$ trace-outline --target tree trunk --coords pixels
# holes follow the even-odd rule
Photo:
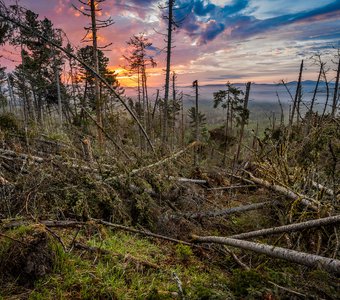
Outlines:
[[[305,265],[312,268],[318,267],[327,271],[336,273],[340,275],[340,261],[336,259],[332,259],[320,256],[296,251],[275,246],[266,245],[258,243],[223,237],[211,236],[202,237],[198,236],[193,236],[194,242],[205,243],[215,243],[222,244],[256,252],[267,255],[271,257],[283,259],[292,262],[300,264]]]
[[[302,76],[304,61],[302,60],[300,67],[299,78],[297,84],[297,86],[292,110],[289,124],[291,128],[294,120],[295,110],[296,110],[300,95],[301,85]],[[299,114],[299,112],[296,113]]]
[[[99,74],[99,67],[98,52],[97,35],[96,12],[96,5],[95,0],[90,0],[91,14],[92,37],[93,49],[93,57],[94,69],[97,74]],[[103,127],[102,112],[102,105],[100,96],[100,92],[99,81],[97,77],[95,77],[95,86],[96,108],[96,116],[97,122],[100,127]],[[102,131],[101,131],[98,126],[97,131],[97,135],[99,146],[102,147],[103,145],[103,136]]]
[[[335,216],[323,218],[307,221],[299,223],[292,224],[276,227],[258,230],[239,234],[235,235],[232,235],[231,238],[240,239],[245,239],[254,237],[270,235],[275,234],[284,233],[302,230],[311,228],[316,227],[324,226],[326,225],[340,223],[340,215]]]
[[[198,82],[196,79],[193,83],[193,87],[195,88],[195,138],[196,142],[199,142],[199,123],[198,104]],[[198,149],[199,148],[195,149],[194,163],[195,167],[198,167],[199,163],[199,158]]]
[[[340,51],[338,52],[339,58],[338,62],[337,73],[335,83],[333,99],[332,106],[331,116],[334,118],[336,114],[338,98],[339,81],[340,73]]]
[[[168,139],[168,102],[169,98],[170,78],[171,59],[172,43],[172,37],[173,15],[173,11],[174,1],[176,0],[169,0],[168,4],[169,4],[168,22],[167,37],[167,49],[166,70],[165,90],[164,103],[164,107],[163,134],[163,145],[164,147]]]
[[[251,180],[255,183],[265,187],[281,194],[282,194],[295,201],[300,201],[303,205],[308,207],[316,211],[319,209],[312,202],[312,201],[308,200],[306,196],[298,194],[283,186],[277,185],[256,177],[249,172],[246,173],[249,174]],[[317,203],[317,201],[313,200],[313,202]]]
[[[327,77],[325,69],[323,67],[323,76],[326,87],[326,100],[324,106],[324,107],[321,118],[323,119],[327,109],[330,93],[329,87],[329,83],[327,79]]]
[[[244,128],[246,124],[247,120],[245,115],[243,115],[241,127],[240,132],[239,141],[237,151],[235,158],[234,164],[235,166],[238,162],[240,154],[241,148],[244,132]],[[246,92],[244,101],[244,105],[243,110],[244,108],[244,114],[248,109],[248,104],[251,82],[248,82],[246,85]]]
[[[58,106],[59,119],[60,125],[62,125],[63,119],[62,102],[61,95],[60,82],[59,71],[57,67],[55,67],[56,86],[57,88]]]
[[[310,114],[310,118],[313,111],[313,108],[316,97],[316,96],[322,73],[323,65],[321,61],[321,63],[319,73],[315,88],[313,94],[313,96],[311,101],[311,105],[309,110]]]

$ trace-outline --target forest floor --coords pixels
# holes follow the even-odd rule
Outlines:
[[[94,220],[77,221],[73,224],[46,225],[43,220],[23,219],[3,220],[0,243],[0,273],[4,274],[0,294],[0,299],[248,299],[336,299],[340,297],[338,282],[336,276],[323,271],[299,266],[276,259],[272,259],[246,251],[218,246],[189,245],[165,240],[109,227]],[[173,216],[168,215],[157,231],[162,234],[190,242],[190,234],[229,236],[238,233],[269,227],[276,223],[273,208],[267,207],[257,210],[210,219],[198,218],[191,220],[182,217],[171,220]],[[190,199],[187,195],[191,193],[191,203],[178,199],[172,204],[182,210],[184,206],[189,210],[203,211],[237,206],[267,200],[275,196],[265,190],[252,187],[245,189],[214,190],[205,185],[190,183],[182,183],[182,199]],[[217,179],[204,176],[211,183]],[[150,232],[141,226],[136,226],[142,231]]]
[[[129,162],[111,146],[104,153],[95,148],[91,160],[84,152],[84,146],[77,136],[70,134],[49,137],[44,134],[26,135],[4,131],[0,136],[0,287],[0,299],[340,299],[340,283],[337,276],[339,272],[339,197],[338,182],[339,166],[336,153],[339,149],[338,122],[323,127],[323,135],[317,127],[307,138],[298,131],[287,147],[277,136],[281,132],[275,131],[258,140],[258,147],[249,152],[244,160],[234,164],[234,149],[229,150],[226,165],[221,164],[223,155],[216,145],[193,142],[165,156],[158,156],[149,151],[142,152],[128,143],[124,145],[131,157]],[[241,248],[212,243],[199,243],[195,236],[233,237],[238,234],[329,219],[337,221],[275,234],[242,239],[258,246],[270,244],[272,253],[281,248],[292,251],[280,259]],[[310,254],[320,262],[325,258],[332,262],[333,269],[318,263],[292,262],[290,255],[294,251],[308,258]],[[324,168],[325,172],[315,172],[310,162],[313,158],[318,168]],[[194,157],[198,152],[200,161],[199,167],[194,165]]]

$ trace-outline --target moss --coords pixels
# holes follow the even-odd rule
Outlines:
[[[261,274],[254,270],[234,270],[233,275],[231,279],[231,288],[235,295],[235,296],[239,297],[243,297],[247,296],[257,290],[257,291],[261,291],[264,286],[265,282],[263,277]]]
[[[176,253],[178,257],[181,261],[186,263],[189,262],[193,255],[193,253],[191,247],[182,244],[178,244],[176,247]]]

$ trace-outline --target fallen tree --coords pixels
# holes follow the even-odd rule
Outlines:
[[[197,145],[198,143],[199,142],[195,141],[193,142],[183,149],[163,159],[149,165],[141,167],[141,168],[131,170],[128,174],[123,174],[105,179],[106,183],[107,181],[108,183],[113,181],[124,177],[133,175],[151,168],[159,166],[164,164],[171,160],[175,159],[183,154],[188,150],[193,147]]]
[[[295,201],[300,201],[301,204],[314,210],[317,211],[318,209],[317,205],[321,204],[317,201],[313,199],[311,199],[304,195],[294,192],[288,188],[280,185],[275,184],[263,179],[255,177],[251,172],[245,171],[250,177],[251,181],[257,184],[276,192],[286,196],[287,197]]]
[[[270,235],[275,234],[284,233],[302,230],[311,228],[316,227],[333,224],[340,223],[340,215],[336,215],[338,216],[334,216],[323,218],[319,218],[321,219],[307,221],[299,223],[292,224],[276,227],[258,230],[239,234],[230,236],[230,238],[241,239],[251,238],[254,237]]]
[[[233,238],[212,236],[205,236],[205,237],[193,235],[192,238],[194,242],[203,243],[215,243],[222,244],[256,252],[257,253],[263,254],[267,255],[271,257],[283,259],[292,262],[308,266],[313,268],[318,267],[329,272],[340,274],[340,260],[327,258],[320,256],[297,251],[274,246],[267,245],[258,243],[241,240]]]
[[[174,218],[179,217],[184,217],[190,219],[195,219],[213,217],[222,216],[237,213],[245,212],[263,208],[270,205],[276,205],[280,203],[277,201],[265,201],[267,202],[254,203],[252,204],[239,206],[220,210],[202,212],[192,213],[194,212],[179,215],[177,216],[173,216]]]
[[[313,187],[319,189],[317,190],[323,191],[330,196],[334,196],[335,192],[331,189],[322,185],[323,184],[318,183],[314,181],[311,182]]]

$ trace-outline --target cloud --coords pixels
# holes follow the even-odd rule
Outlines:
[[[340,0],[333,1],[333,2],[317,8],[290,13],[264,19],[257,19],[252,13],[254,9],[250,7],[250,0],[235,0],[226,5],[217,5],[212,3],[211,0],[177,0],[177,8],[174,13],[176,20],[180,22],[180,28],[200,45],[208,43],[217,37],[227,29],[228,29],[230,39],[242,39],[252,37],[269,31],[278,29],[294,23],[308,23],[326,20],[330,18],[336,18],[340,16]],[[292,0],[287,0],[287,6],[289,3]]]
[[[199,38],[198,43],[201,44],[207,43],[209,41],[215,39],[215,37],[219,35],[225,28],[224,24],[222,23],[218,23],[214,20],[209,20],[208,22],[201,27],[201,29],[203,29]]]
[[[311,22],[316,18],[319,20],[323,20],[329,17],[330,12],[334,15],[340,15],[340,0],[339,0],[317,9],[309,10],[296,13],[282,15],[277,17],[269,18],[264,20],[254,19],[242,24],[242,26],[238,26],[232,31],[231,36],[235,38],[245,38],[249,37],[272,30],[291,24],[301,22],[303,21],[308,23],[308,21]]]
[[[176,2],[178,6],[174,12],[175,20],[180,23],[180,28],[186,32],[190,36],[196,40],[198,44],[205,44],[214,39],[221,33],[223,32],[225,28],[231,24],[231,20],[227,20],[233,18],[235,14],[238,14],[247,7],[249,0],[234,0],[231,4],[222,6],[211,3],[211,1],[199,0],[190,1],[188,0],[180,0]]]
[[[207,78],[210,80],[215,81],[234,79],[241,79],[245,76],[244,75],[236,74],[222,74],[218,76],[214,76]]]

